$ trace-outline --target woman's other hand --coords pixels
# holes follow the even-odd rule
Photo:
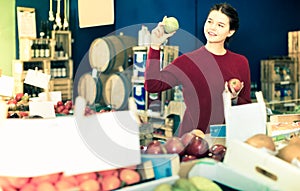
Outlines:
[[[231,94],[231,99],[237,99],[239,94],[243,88],[244,86],[244,82],[241,82],[241,86],[239,90],[240,91],[236,91],[233,86],[231,86],[229,87],[227,80],[225,83],[225,90],[226,92],[230,92]],[[229,89],[230,87],[230,91]]]

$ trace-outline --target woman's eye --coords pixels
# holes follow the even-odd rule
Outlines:
[[[221,24],[217,25],[222,28],[225,26]]]

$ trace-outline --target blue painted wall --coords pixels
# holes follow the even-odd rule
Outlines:
[[[72,53],[75,67],[75,72],[88,50],[92,41],[96,38],[101,37],[113,32],[124,32],[125,35],[135,35],[137,38],[137,33],[142,24],[146,24],[150,30],[156,25],[152,24],[159,22],[165,15],[177,17],[180,23],[181,31],[170,40],[170,44],[176,44],[180,45],[180,49],[185,52],[198,46],[205,41],[203,34],[203,24],[206,18],[209,8],[215,3],[221,2],[214,0],[154,0],[150,1],[142,0],[115,0],[115,24],[106,26],[85,28],[83,29],[79,28],[78,15],[78,8],[77,0],[70,0],[70,28],[72,32],[74,40]],[[235,35],[230,44],[230,49],[245,55],[249,59],[251,70],[252,81],[259,84],[260,80],[260,60],[273,56],[284,56],[288,54],[287,49],[287,31],[300,30],[300,13],[298,9],[300,6],[300,1],[294,0],[287,1],[277,0],[266,0],[262,1],[258,0],[246,1],[227,0],[227,2],[233,5],[239,12],[241,22],[240,29]],[[16,0],[16,6],[24,6],[37,8],[37,26],[40,19],[47,19],[48,13],[49,5],[45,6],[45,1],[33,0]],[[182,41],[182,36],[186,36],[184,44]],[[198,38],[200,42],[194,44]]]

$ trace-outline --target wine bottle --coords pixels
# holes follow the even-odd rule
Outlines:
[[[48,40],[44,41],[46,42],[45,45],[45,57],[48,58],[50,57],[50,44],[49,46],[50,41]]]
[[[40,47],[39,45],[40,52],[40,56],[41,58],[45,57],[45,51],[44,40],[41,39],[40,42]]]
[[[40,45],[38,40],[36,40],[36,44],[35,53],[35,58],[41,57],[40,56]]]
[[[36,41],[34,40],[32,41],[31,50],[31,58],[35,58],[36,45]]]
[[[60,42],[56,41],[54,49],[55,49],[55,58],[58,58],[59,56],[59,43]]]
[[[59,49],[59,57],[64,57],[64,50],[62,42],[60,42]]]

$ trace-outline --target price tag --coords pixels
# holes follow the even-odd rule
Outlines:
[[[55,118],[56,116],[55,114],[53,102],[46,102],[32,101],[34,102],[29,102],[29,111],[31,116],[38,115],[43,117],[44,118]]]
[[[14,81],[13,77],[5,76],[3,74],[0,78],[0,95],[5,96],[12,96],[13,94]]]
[[[34,70],[29,69],[25,78],[25,79],[24,83],[41,88],[47,89],[48,87],[49,81],[51,77],[51,75],[45,74],[41,72]]]

